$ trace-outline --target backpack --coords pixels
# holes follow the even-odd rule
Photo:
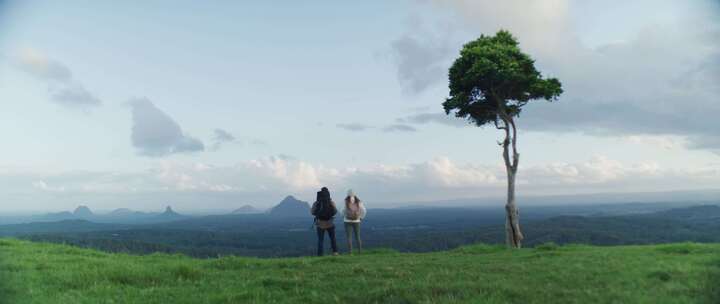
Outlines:
[[[357,208],[353,208],[353,206],[348,206],[350,207],[346,208],[345,217],[349,220],[358,220],[360,216],[360,208],[359,203],[354,206],[355,207]]]
[[[332,219],[333,217],[337,212],[336,208],[332,205],[331,201],[323,199],[323,200],[318,201],[314,204],[317,204],[315,209],[315,213],[314,214],[316,218],[326,221]]]

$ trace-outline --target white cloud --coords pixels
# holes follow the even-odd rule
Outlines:
[[[432,187],[437,184],[440,187],[454,188],[477,187],[498,186],[502,184],[497,176],[502,176],[497,167],[491,167],[468,164],[469,165],[459,166],[446,157],[438,157],[425,163],[410,166],[411,176],[423,176],[425,185],[420,186]]]
[[[504,167],[500,164],[458,163],[446,157],[437,157],[424,162],[400,165],[378,164],[359,167],[330,167],[284,157],[266,157],[242,162],[228,166],[218,166],[204,163],[163,160],[158,162],[156,167],[146,171],[125,173],[77,172],[46,174],[0,174],[0,193],[5,193],[9,202],[25,202],[30,205],[49,206],[61,202],[70,207],[80,201],[113,208],[138,206],[142,207],[181,203],[184,208],[202,209],[212,206],[224,208],[242,202],[256,202],[268,207],[290,193],[306,200],[312,200],[314,192],[326,185],[336,196],[350,188],[355,189],[363,199],[373,203],[442,200],[456,198],[491,198],[504,196],[506,184]],[[522,196],[606,192],[635,192],[663,190],[691,190],[715,188],[720,181],[720,163],[680,170],[664,168],[655,162],[623,163],[604,156],[595,156],[585,161],[573,163],[559,162],[520,168],[518,178],[518,194]]]
[[[50,186],[45,182],[41,180],[37,181],[32,182],[32,186],[37,189],[44,191],[57,192],[61,192],[65,191],[65,187],[54,187]]]
[[[652,146],[662,148],[668,150],[675,149],[686,145],[686,140],[680,137],[668,136],[659,136],[637,135],[633,135],[631,136],[626,136],[621,138],[623,141],[634,144]]]
[[[448,195],[455,189],[492,188],[505,189],[505,171],[501,165],[458,164],[446,157],[438,157],[425,162],[406,165],[387,165],[381,164],[360,168],[331,168],[276,156],[242,162],[233,166],[215,166],[197,163],[193,164],[165,161],[147,174],[138,174],[147,190],[200,191],[232,191],[309,191],[323,186],[350,187],[372,189],[420,191],[443,191]],[[680,171],[665,169],[653,161],[627,164],[602,156],[596,156],[586,161],[577,163],[565,163],[561,162],[520,168],[519,178],[523,184],[535,190],[561,190],[579,185],[606,185],[628,182],[630,186],[639,180],[658,179],[671,183],[671,178],[679,177],[684,181],[691,179],[719,179],[718,166],[713,166]],[[41,180],[33,186],[44,189],[50,188]],[[67,190],[79,189],[68,185]],[[122,178],[114,182],[123,182]]]
[[[662,174],[666,174],[657,163],[651,162],[645,162],[627,165],[615,160],[602,156],[595,156],[589,160],[581,163],[570,164],[568,163],[554,163],[546,165],[527,168],[522,178],[525,184],[537,184],[568,185],[583,184],[587,185],[620,182],[629,179],[631,183],[633,178],[648,178],[655,177]]]
[[[262,192],[270,189],[275,190],[284,189],[288,191],[303,190],[314,188],[319,188],[321,184],[318,177],[320,173],[327,174],[322,167],[317,167],[304,162],[281,157],[268,157],[254,160],[245,161],[232,166],[214,166],[200,163],[188,164],[170,161],[163,161],[159,167],[152,170],[152,176],[159,184],[162,189],[182,191],[235,191]]]

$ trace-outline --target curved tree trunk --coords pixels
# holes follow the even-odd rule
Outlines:
[[[505,139],[502,144],[503,148],[503,157],[506,168],[508,185],[507,186],[506,219],[506,243],[509,248],[521,248],[521,244],[523,237],[520,229],[519,218],[519,211],[515,202],[515,183],[519,159],[519,155],[516,146],[516,141],[517,133],[514,121],[507,116],[504,120]],[[512,144],[512,160],[510,157],[510,147]]]

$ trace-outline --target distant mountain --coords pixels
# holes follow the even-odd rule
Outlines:
[[[164,212],[159,215],[158,217],[165,219],[169,219],[184,218],[184,216],[174,211],[171,206],[167,206]]]
[[[79,205],[73,212],[73,215],[78,218],[82,218],[84,219],[89,218],[94,216],[93,212],[89,209],[89,207],[83,205]]]
[[[273,216],[290,217],[310,216],[310,204],[307,202],[299,200],[292,196],[288,196],[279,203],[279,204],[272,208],[269,213]]]
[[[41,216],[41,220],[55,221],[64,220],[76,219],[76,217],[73,213],[66,211],[62,211],[64,212],[50,213],[49,213],[43,216]]]
[[[86,206],[81,205],[72,212],[65,211],[54,213],[49,213],[44,215],[34,216],[24,220],[23,222],[49,222],[69,220],[84,220],[91,221],[95,223],[140,224],[161,223],[190,218],[190,216],[183,215],[176,212],[169,206],[162,212],[145,212],[133,210],[126,208],[122,208],[116,209],[107,213],[103,213],[95,214]]]
[[[260,213],[260,210],[250,205],[245,205],[231,212],[231,214],[249,214]]]
[[[65,211],[54,213],[49,213],[39,217],[38,220],[45,221],[57,221],[66,220],[85,219],[89,219],[95,216],[93,213],[87,206],[81,205],[76,208],[73,212]]]

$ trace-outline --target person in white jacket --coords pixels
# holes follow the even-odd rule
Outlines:
[[[349,189],[345,201],[345,207],[343,211],[344,219],[344,225],[349,253],[352,253],[353,240],[352,239],[353,233],[358,245],[358,252],[361,252],[362,248],[362,241],[360,235],[360,225],[366,214],[366,209],[362,201],[355,194],[352,189]]]

